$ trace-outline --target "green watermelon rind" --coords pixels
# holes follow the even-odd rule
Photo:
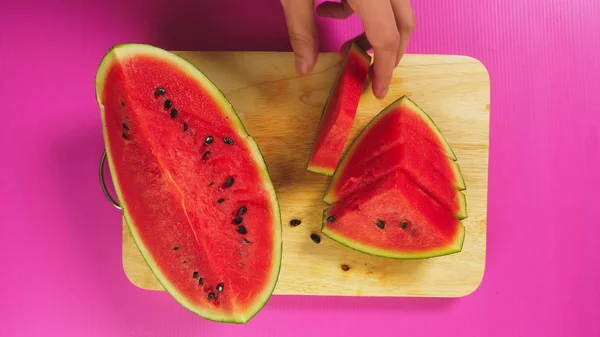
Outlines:
[[[379,120],[388,114],[407,102],[411,105],[412,110],[420,115],[422,120],[426,122],[430,129],[436,136],[439,140],[449,160],[447,162],[454,171],[456,180],[456,188],[460,191],[467,189],[461,170],[456,162],[457,158],[452,148],[447,141],[431,117],[406,95],[404,95],[391,103],[379,112],[361,131],[346,151],[339,163],[337,168],[330,181],[322,199],[323,202],[330,205],[337,200],[334,192],[340,175],[337,173],[341,172],[354,152],[356,148],[373,126],[377,124]]]
[[[459,202],[460,206],[458,211],[454,214],[459,220],[463,220],[467,218],[468,217],[467,210],[467,200],[465,194],[458,190],[457,194],[459,197]]]
[[[456,161],[447,161],[447,163],[450,167],[453,173],[453,175],[456,179],[453,183],[455,188],[459,191],[463,191],[466,190],[466,184],[463,176],[460,167]]]
[[[332,98],[343,70],[351,55],[356,54],[358,55],[370,63],[372,59],[370,55],[356,44],[357,43],[352,42],[343,60],[332,86],[331,87],[325,104],[321,112],[321,113],[317,129],[317,137],[324,117],[326,113],[327,109],[331,103],[331,98]],[[314,150],[318,144],[315,143],[312,150],[311,151],[306,168],[310,172],[321,174],[327,176],[332,176],[335,172],[335,168],[333,169],[326,167],[319,166],[311,163]],[[319,139],[315,139],[316,142]]]
[[[455,254],[461,252],[463,248],[466,232],[465,226],[460,222],[456,234],[455,239],[449,244],[443,247],[433,249],[429,249],[417,252],[413,251],[407,252],[394,251],[382,249],[353,240],[328,229],[328,224],[327,219],[329,216],[328,212],[329,208],[323,210],[321,233],[336,242],[344,246],[365,254],[385,258],[401,260],[418,260],[427,259]]]
[[[116,194],[121,205],[123,217],[131,233],[133,239],[143,258],[158,281],[163,287],[178,303],[191,312],[211,321],[219,322],[243,324],[252,319],[266,304],[274,292],[281,270],[282,253],[283,249],[281,215],[279,201],[275,192],[267,165],[256,141],[249,135],[237,113],[222,91],[202,72],[188,61],[180,56],[150,45],[138,43],[117,44],[108,50],[101,60],[95,79],[96,100],[102,116],[102,126],[108,164]],[[117,173],[112,163],[111,147],[104,120],[104,107],[101,101],[103,95],[104,79],[115,59],[115,54],[122,51],[125,55],[129,50],[135,54],[138,50],[157,57],[163,57],[195,79],[210,95],[220,107],[222,112],[226,113],[232,123],[232,128],[248,145],[255,163],[261,171],[263,185],[270,195],[272,209],[274,235],[273,256],[273,265],[269,281],[270,287],[263,289],[262,300],[256,302],[254,306],[241,313],[232,315],[220,315],[217,311],[197,307],[187,302],[168,281],[151,257],[147,249],[137,233],[135,225],[127,213],[128,203],[122,196]]]

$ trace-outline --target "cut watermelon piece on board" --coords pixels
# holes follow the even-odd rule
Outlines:
[[[466,199],[462,191],[466,188],[460,168],[450,155],[454,153],[447,143],[430,117],[405,96],[403,96],[383,110],[368,124],[346,152],[325,193],[323,200],[329,205],[353,193],[377,179],[398,169],[403,170],[423,189],[460,219],[466,218]],[[430,130],[427,134],[423,125],[428,125]]]
[[[337,166],[353,124],[361,96],[367,80],[371,58],[365,51],[353,43],[347,52],[322,113],[315,142],[307,166],[308,171],[332,176]]]
[[[383,257],[401,259],[421,259],[453,254],[461,251],[464,242],[465,230],[462,223],[416,184],[410,177],[400,170],[398,170],[364,187],[360,190],[335,203],[325,210],[323,218],[322,233],[334,241],[364,253]]]
[[[181,57],[152,46],[140,44],[125,44],[112,47],[102,60],[96,75],[96,96],[101,112],[104,139],[110,171],[125,220],[136,244],[153,273],[168,293],[184,307],[206,319],[223,322],[244,323],[256,315],[269,299],[275,287],[280,269],[282,248],[279,206],[266,165],[254,140],[247,132],[232,106],[215,85],[200,71]]]
[[[462,219],[466,218],[466,197],[456,187],[463,178],[456,178],[460,173],[455,162],[450,161],[453,165],[443,162],[440,166],[434,159],[436,155],[445,158],[442,154],[436,154],[434,149],[414,147],[414,143],[408,143],[397,145],[369,161],[352,168],[348,167],[341,168],[339,172],[340,176],[336,181],[336,185],[331,188],[323,199],[330,204],[348,196],[376,180],[397,170],[401,170],[407,175],[433,198],[453,213],[457,218]],[[433,151],[433,155],[428,153]]]
[[[361,185],[360,179],[364,170],[371,171],[379,177],[400,164],[415,164],[423,168],[433,168],[436,174],[440,174],[448,180],[456,189],[461,191],[466,189],[464,179],[457,163],[445,156],[442,151],[424,137],[407,126],[399,122],[399,118],[389,115],[380,119],[370,127],[367,127],[352,145],[344,156],[332,179],[328,189],[325,194],[324,201],[330,204],[355,190],[345,185]],[[398,154],[402,151],[414,159],[414,163],[409,159],[403,159],[396,157],[389,158],[394,154]],[[373,175],[365,171],[366,177]],[[387,166],[377,163],[384,161]],[[439,158],[439,160],[432,160],[432,158]],[[385,126],[385,130],[379,126]],[[392,167],[388,165],[397,165]]]
[[[400,143],[419,141],[419,146],[437,148],[453,161],[457,160],[456,155],[433,120],[407,96],[402,97],[388,105],[369,122],[352,143],[340,161],[339,167],[347,166],[353,167],[370,160]],[[402,133],[403,129],[411,129],[411,134]]]

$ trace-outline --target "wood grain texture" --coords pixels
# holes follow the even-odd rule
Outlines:
[[[425,260],[403,261],[370,256],[345,247],[321,235],[321,244],[312,243],[310,233],[320,233],[322,210],[328,206],[321,199],[330,178],[306,171],[306,165],[322,109],[342,60],[339,54],[321,54],[312,75],[299,78],[294,72],[293,54],[276,52],[176,52],[204,71],[226,95],[238,112],[248,131],[256,140],[264,155],[272,177],[281,207],[284,245],[282,268],[275,294],[292,294],[371,296],[421,296],[454,297],[467,295],[479,286],[485,270],[490,90],[489,74],[481,63],[470,57],[441,55],[406,55],[396,69],[388,95],[384,100],[376,100],[369,88],[363,94],[348,145],[366,124],[382,109],[403,94],[408,95],[433,118],[456,153],[467,187],[466,193],[468,218],[464,220],[466,235],[463,251],[453,255]],[[147,266],[134,243],[127,227],[123,222],[123,264],[126,275],[133,284],[144,289],[164,290]],[[288,225],[293,218],[302,219],[302,225],[293,228]],[[348,271],[341,270],[342,263],[351,267]]]

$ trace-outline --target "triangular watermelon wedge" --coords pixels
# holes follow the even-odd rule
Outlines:
[[[403,143],[407,141],[415,141],[415,138],[408,139],[399,132],[407,128],[421,136],[416,139],[420,142],[419,146],[427,146],[437,148],[453,161],[457,160],[455,153],[437,126],[430,117],[407,96],[403,96],[390,104],[380,112],[369,122],[352,143],[341,159],[336,171],[345,166],[354,166],[370,160],[399,143]]]
[[[460,219],[466,218],[466,198],[460,191],[467,189],[458,164],[454,160],[454,153],[430,117],[405,96],[404,96],[386,108],[372,120],[356,139],[344,156],[329,185],[323,199],[326,203],[330,204],[344,198],[377,179],[395,170],[401,169],[406,173],[423,189]]]
[[[324,199],[329,203],[333,203],[350,195],[376,180],[395,171],[400,170],[406,174],[432,197],[453,213],[457,218],[462,219],[466,218],[466,199],[464,194],[460,192],[459,188],[463,188],[464,184],[457,163],[450,161],[451,165],[446,165],[448,161],[443,162],[444,165],[439,165],[437,161],[430,159],[441,155],[435,148],[416,147],[411,143],[402,143],[395,146],[369,161],[361,164],[351,169],[342,170],[333,188],[329,190]]]
[[[465,233],[464,225],[440,204],[432,198],[400,169],[381,178],[334,204],[324,211],[322,233],[337,242],[364,253],[383,257],[403,259],[420,259],[452,254],[462,250]]]

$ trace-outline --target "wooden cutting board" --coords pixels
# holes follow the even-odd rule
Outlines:
[[[463,251],[453,255],[425,260],[403,261],[370,256],[345,247],[323,236],[320,245],[312,242],[309,235],[320,230],[322,211],[326,206],[321,199],[330,178],[309,172],[305,168],[323,106],[342,60],[339,54],[321,54],[312,75],[304,77],[296,76],[292,53],[270,52],[177,52],[207,74],[225,94],[237,110],[249,132],[257,141],[265,157],[279,198],[283,224],[283,259],[281,272],[275,294],[347,295],[352,296],[422,296],[453,297],[464,296],[474,291],[482,281],[485,266],[488,165],[490,80],[485,67],[475,59],[461,56],[433,55],[406,55],[396,69],[387,98],[379,101],[367,90],[363,93],[350,141],[384,107],[405,93],[409,96],[433,118],[455,151],[467,186],[466,194],[469,217],[464,222],[466,233]],[[125,273],[133,284],[144,289],[164,290],[145,263],[124,222],[122,260]],[[290,228],[289,220],[301,219],[302,225]],[[346,271],[341,269],[344,264],[351,268]]]

